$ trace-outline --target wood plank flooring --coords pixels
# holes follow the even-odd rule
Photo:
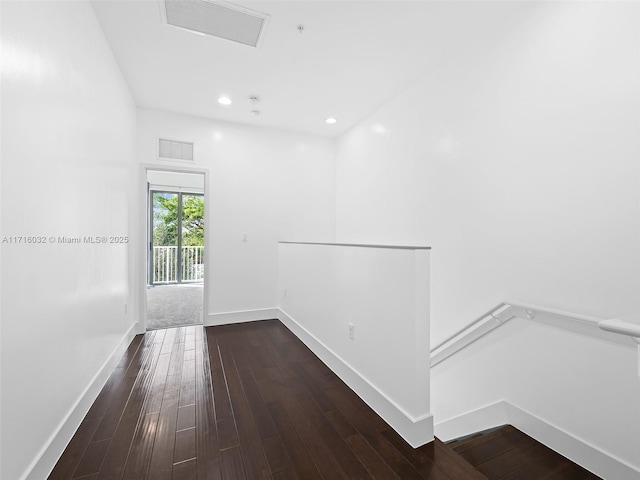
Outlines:
[[[437,441],[414,450],[276,319],[245,324],[216,327],[193,326],[151,331],[135,338],[48,478],[56,480],[151,479],[282,480],[391,479],[478,480],[486,478],[448,447]]]
[[[151,331],[134,339],[48,478],[56,480],[176,479],[247,480],[328,480],[347,479],[454,480],[529,480],[578,479],[593,480],[599,478],[509,425],[444,446],[439,440],[414,450],[276,319],[267,321],[217,327],[193,326]]]
[[[557,480],[562,479],[585,480],[598,480],[598,477],[510,425],[509,424],[484,435],[478,435],[448,444],[451,448],[479,470],[490,480]]]

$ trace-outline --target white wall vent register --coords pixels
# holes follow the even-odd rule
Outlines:
[[[167,24],[193,31],[202,34],[225,39],[254,47],[258,46],[265,31],[269,15],[225,2],[202,0],[161,0],[161,10],[164,20]]]
[[[181,160],[188,161],[193,161],[193,152],[194,144],[190,142],[171,140],[159,138],[158,157],[161,159]]]

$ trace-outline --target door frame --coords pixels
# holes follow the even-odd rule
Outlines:
[[[134,281],[138,307],[138,319],[136,333],[145,333],[147,320],[147,304],[148,258],[149,252],[148,223],[147,218],[149,210],[149,191],[147,177],[147,171],[165,171],[170,172],[200,174],[204,175],[204,206],[205,228],[204,237],[205,251],[209,252],[204,256],[203,301],[203,324],[206,326],[209,312],[209,302],[208,287],[212,254],[210,254],[209,242],[211,227],[211,214],[210,201],[208,193],[209,177],[209,170],[204,168],[152,163],[140,163],[137,193],[138,200],[137,229],[137,235],[140,240],[136,253],[137,259],[137,266]]]

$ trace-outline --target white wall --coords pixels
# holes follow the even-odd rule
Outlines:
[[[181,169],[189,166],[208,170],[207,199],[207,246],[209,265],[207,292],[210,323],[225,323],[232,318],[251,319],[251,313],[240,317],[223,314],[277,308],[278,240],[292,240],[334,241],[335,232],[335,144],[333,140],[281,130],[248,126],[144,109],[138,112],[138,158],[140,162]],[[194,164],[157,160],[158,137],[194,142]],[[245,232],[248,242],[242,241]]]
[[[493,33],[494,40],[468,38],[469,49],[399,94],[338,140],[337,177],[337,241],[344,242],[403,243],[432,246],[432,344],[436,344],[504,300],[532,304],[604,318],[640,313],[640,188],[639,5],[619,2],[541,2],[525,4],[520,14]]]
[[[294,333],[410,444],[417,446],[433,440],[433,425],[429,401],[429,250],[310,244],[283,244],[279,246],[280,267],[279,282],[281,295],[280,308],[284,314],[281,319]],[[349,323],[354,327],[353,339],[349,334]]]
[[[337,240],[343,242],[423,243],[431,246],[432,346],[506,300],[603,318],[640,314],[640,60],[640,4],[601,2],[543,2],[524,4],[520,14],[494,33],[494,40],[469,38],[469,54],[463,52],[385,104],[338,141],[337,188]],[[504,398],[573,436],[638,466],[638,383],[635,350],[543,326],[514,321],[435,367],[432,373],[432,411],[436,425]]]
[[[134,319],[124,313],[124,304],[129,301],[129,284],[134,274],[128,270],[128,245],[116,244],[51,244],[49,237],[128,235],[131,221],[127,210],[135,180],[135,106],[88,2],[2,2],[2,236],[44,236],[46,245],[2,243],[2,479],[20,479],[35,465],[32,478],[44,478],[69,439],[91,400],[82,394],[115,351],[127,342]],[[45,452],[50,440],[56,444]]]
[[[638,376],[638,353],[635,345],[630,340],[628,345],[562,329],[534,321],[514,319],[436,366],[431,371],[432,410],[436,420],[436,435],[442,435],[437,425],[491,404],[503,400],[532,414],[543,422],[566,432],[580,441],[554,444],[558,437],[543,428],[540,441],[578,462],[603,477],[610,480],[640,478],[640,408],[640,380]],[[620,465],[612,465],[579,444],[586,444],[633,467],[637,472],[630,474]]]

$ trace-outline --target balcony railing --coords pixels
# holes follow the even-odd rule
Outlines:
[[[174,283],[178,281],[178,246],[153,246],[153,284]],[[182,255],[181,282],[190,282],[201,281],[204,277],[204,246],[182,246]]]

